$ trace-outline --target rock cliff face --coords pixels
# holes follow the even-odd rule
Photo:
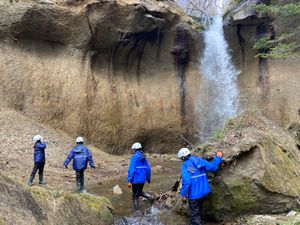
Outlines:
[[[195,103],[201,78],[199,67],[199,59],[202,54],[203,44],[194,22],[189,18],[171,1],[148,1],[127,0],[123,1],[101,0],[3,0],[0,4],[0,90],[3,104],[20,111],[33,118],[65,131],[72,136],[82,135],[98,147],[111,153],[123,153],[133,142],[140,141],[149,152],[176,152],[183,143],[181,135],[195,142],[197,133]],[[241,73],[238,79],[241,106],[245,109],[261,109],[266,116],[284,126],[298,119],[300,100],[297,95],[300,85],[298,58],[269,60],[254,58],[257,53],[252,47],[257,38],[270,31],[270,26],[276,32],[296,29],[294,25],[299,22],[299,18],[295,17],[287,19],[261,17],[255,14],[247,5],[234,12],[232,24],[226,27],[226,36],[231,46],[234,60]]]
[[[236,9],[231,11],[229,23],[225,28],[226,38],[230,45],[235,63],[241,71],[239,78],[240,100],[244,109],[261,110],[263,114],[274,121],[278,124],[285,127],[291,123],[299,121],[299,114],[300,100],[297,93],[300,87],[300,70],[299,57],[292,57],[284,59],[266,59],[255,57],[258,53],[253,47],[255,42],[264,36],[272,36],[272,38],[278,37],[282,34],[291,34],[288,41],[295,42],[298,47],[300,43],[299,28],[300,20],[298,15],[286,17],[278,16],[269,16],[256,13],[253,9],[253,4],[264,2],[257,0],[248,0]],[[298,1],[267,1],[275,5],[289,3]],[[299,46],[297,50],[299,55]]]
[[[180,134],[193,133],[192,119],[193,103],[185,91],[186,82],[195,83],[193,73],[197,73],[197,54],[191,37],[186,40],[180,39],[197,34],[192,32],[193,23],[172,1],[91,1],[65,1],[43,0],[15,1],[5,0],[0,3],[0,84],[3,100],[8,106],[21,111],[33,118],[41,120],[74,136],[82,135],[99,147],[112,153],[120,153],[129,148],[134,141],[142,142],[148,151],[166,152],[178,148],[182,141]]]

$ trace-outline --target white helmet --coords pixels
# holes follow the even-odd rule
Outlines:
[[[178,158],[181,159],[185,157],[186,157],[191,154],[190,150],[187,148],[181,148],[178,153]]]
[[[40,135],[35,135],[33,138],[34,143],[35,142],[40,141],[43,137]]]
[[[77,137],[76,139],[76,143],[83,143],[84,141],[85,140],[81,137]]]
[[[141,149],[142,147],[143,146],[139,143],[134,143],[131,148],[133,150]]]

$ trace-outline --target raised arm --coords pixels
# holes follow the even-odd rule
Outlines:
[[[36,143],[36,147],[37,147],[44,150],[46,147],[46,142],[38,142]]]
[[[220,163],[222,162],[222,158],[218,156],[215,156],[212,162],[209,162],[205,160],[204,159],[205,163],[205,170],[208,172],[213,172],[217,171],[218,168]]]

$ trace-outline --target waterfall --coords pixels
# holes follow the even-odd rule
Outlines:
[[[205,141],[211,136],[212,136],[216,129],[223,127],[227,119],[236,115],[238,108],[238,91],[236,82],[239,71],[234,66],[232,62],[228,46],[224,36],[222,16],[218,15],[213,17],[212,24],[208,27],[204,33],[204,42],[205,46],[203,55],[201,59],[199,71],[201,71],[201,83],[199,91],[199,97],[196,104],[196,111],[199,117],[198,122],[199,134],[201,142]]]

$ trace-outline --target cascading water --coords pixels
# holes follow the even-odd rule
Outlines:
[[[236,115],[238,108],[238,91],[236,81],[239,71],[234,66],[232,62],[227,43],[224,36],[222,16],[220,15],[215,15],[211,24],[204,33],[204,39],[205,47],[202,59],[201,58],[200,68],[202,76],[199,98],[196,104],[196,111],[198,111],[199,119],[199,124],[198,124],[201,142],[206,141],[211,136],[212,136],[216,129],[223,127],[227,119]]]

